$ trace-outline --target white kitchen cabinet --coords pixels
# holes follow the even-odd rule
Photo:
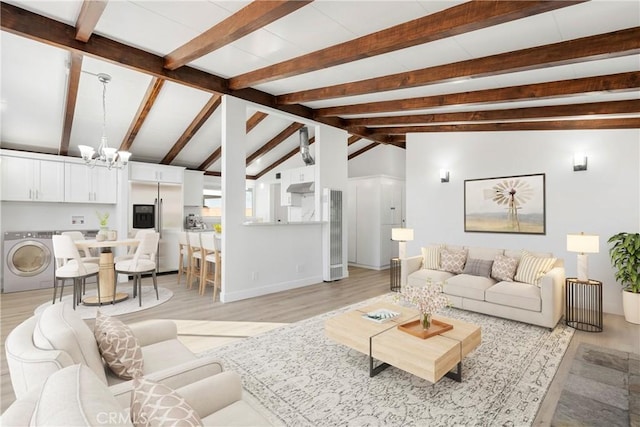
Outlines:
[[[289,175],[290,183],[315,182],[315,166],[313,165],[308,166],[292,169],[289,171]]]
[[[129,162],[129,181],[142,181],[166,183],[173,183],[182,184],[183,182],[184,168],[166,165],[158,165],[146,163],[134,162]]]
[[[64,162],[42,160],[23,157],[2,156],[1,162],[2,190],[2,200],[13,201],[64,202]]]
[[[387,268],[391,258],[396,257],[398,253],[398,242],[391,241],[391,228],[404,227],[403,206],[404,181],[395,178],[383,176],[372,176],[374,177],[354,178],[349,181],[348,208],[348,240],[349,244],[348,257],[350,263],[359,266],[375,269]]]
[[[113,204],[117,203],[117,170],[99,166],[90,169],[85,164],[65,163],[65,202],[78,203],[92,203]]]
[[[204,172],[198,171],[184,170],[184,177],[183,191],[184,201],[184,206],[196,206],[201,207],[203,203]]]

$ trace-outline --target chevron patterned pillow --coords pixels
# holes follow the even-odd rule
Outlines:
[[[130,328],[119,320],[102,314],[99,309],[97,312],[94,330],[94,334],[101,354],[107,365],[114,374],[123,379],[131,379],[143,375],[143,358],[141,348],[136,338]]]
[[[182,426],[186,427],[199,426],[203,425],[201,418],[197,413],[186,401],[183,397],[167,386],[142,378],[135,378],[133,384],[134,389],[131,395],[131,418],[133,423],[136,427],[149,426]]]

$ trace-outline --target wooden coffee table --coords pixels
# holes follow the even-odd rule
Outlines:
[[[370,368],[370,377],[374,376],[391,365],[434,383],[446,376],[460,382],[462,378],[462,359],[481,343],[481,327],[460,320],[434,315],[433,318],[453,325],[453,329],[436,336],[425,339],[419,338],[398,329],[398,325],[418,319],[419,315],[417,310],[385,302],[381,302],[335,316],[325,321],[325,335],[331,339],[369,356]],[[382,323],[378,323],[361,317],[365,313],[383,308],[402,313],[397,317]],[[382,362],[379,366],[374,366],[376,360]]]

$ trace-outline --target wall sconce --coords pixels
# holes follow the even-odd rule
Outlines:
[[[445,169],[440,169],[440,179],[441,183],[449,182],[449,171]]]
[[[575,154],[574,155],[573,166],[573,170],[576,171],[586,171],[587,169],[587,155],[584,153],[577,153]]]

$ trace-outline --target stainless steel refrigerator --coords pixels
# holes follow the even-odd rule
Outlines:
[[[178,240],[183,224],[183,196],[181,184],[173,184],[146,182],[131,182],[130,187],[130,198],[129,221],[131,235],[139,229],[133,228],[133,205],[154,205],[153,227],[160,235],[157,259],[157,272],[177,271],[179,254],[178,249]]]

